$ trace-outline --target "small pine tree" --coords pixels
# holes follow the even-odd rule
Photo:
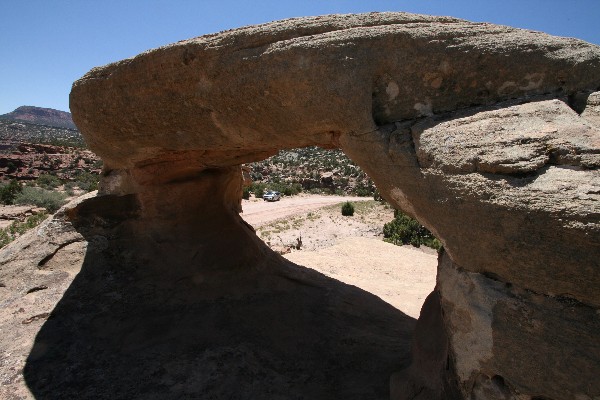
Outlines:
[[[17,181],[13,179],[9,184],[0,187],[0,202],[3,204],[14,204],[15,199],[18,194],[22,191],[22,187]]]
[[[352,203],[348,202],[347,202],[342,205],[341,212],[343,216],[353,216],[354,212],[354,207]]]

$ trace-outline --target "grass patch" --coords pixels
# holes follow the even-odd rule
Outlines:
[[[67,195],[64,193],[46,190],[41,188],[25,186],[20,193],[15,196],[14,203],[21,205],[33,205],[45,208],[48,212],[53,213],[59,209],[66,201]]]

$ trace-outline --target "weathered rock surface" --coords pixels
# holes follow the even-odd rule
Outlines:
[[[93,69],[73,85],[70,104],[74,119],[90,146],[112,169],[167,162],[184,164],[189,173],[210,166],[235,165],[269,155],[278,149],[315,145],[336,147],[339,134],[359,134],[376,129],[377,125],[513,98],[548,93],[562,95],[600,86],[598,72],[600,51],[598,47],[578,40],[553,37],[546,34],[487,24],[476,24],[453,18],[394,13],[373,13],[295,19],[238,29],[179,42],[117,63]]]
[[[449,344],[450,352],[463,392],[471,392],[474,399],[504,399],[519,398],[516,394],[534,394],[536,398],[567,399],[591,398],[600,392],[600,382],[597,377],[600,354],[600,320],[597,309],[569,298],[540,294],[477,274],[463,270],[445,254],[441,257],[438,273],[438,285],[447,329],[451,332]]]
[[[460,113],[388,126],[355,139],[342,139],[344,149],[377,183],[380,191],[415,215],[441,238],[449,255],[462,268],[486,274],[540,293],[572,297],[595,307],[600,307],[600,293],[596,286],[600,279],[599,256],[600,174],[597,168],[599,163],[600,131],[590,125],[558,99],[517,105],[500,104],[496,110],[474,109],[469,117]]]
[[[36,395],[52,398],[52,393],[98,396],[160,398],[209,393],[215,398],[243,397],[249,386],[271,398],[382,398],[381,379],[396,365],[391,387],[394,398],[551,399],[591,399],[600,396],[600,388],[591,380],[600,375],[598,313],[600,306],[600,178],[599,174],[600,132],[594,121],[595,95],[582,98],[600,89],[600,48],[580,41],[488,24],[475,24],[453,18],[386,13],[297,19],[234,30],[181,42],[91,71],[73,85],[71,100],[72,115],[92,149],[106,161],[100,196],[82,203],[71,222],[86,237],[106,237],[103,255],[87,252],[83,269],[39,333],[25,369],[26,380]],[[267,249],[239,217],[242,177],[239,164],[267,157],[279,149],[312,145],[341,148],[374,179],[384,198],[413,215],[440,237],[446,247],[439,265],[438,286],[424,308],[418,332],[431,327],[432,333],[414,337],[412,365],[408,366],[406,332],[410,324],[380,304],[309,271],[294,268]],[[242,371],[228,375],[208,364],[242,358]]]
[[[85,196],[64,207],[37,227],[3,248],[0,255],[0,398],[10,400],[33,398],[24,381],[23,368],[33,346],[36,335],[44,322],[48,319],[83,264],[87,249],[87,241],[66,220],[68,210],[90,196]]]
[[[587,100],[585,108],[581,115],[583,117],[588,121],[594,125],[600,128],[600,92],[595,92],[590,94]]]

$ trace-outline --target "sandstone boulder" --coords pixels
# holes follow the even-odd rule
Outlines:
[[[581,115],[583,117],[588,121],[597,127],[600,127],[600,92],[595,92],[590,94],[587,100],[585,108]]]

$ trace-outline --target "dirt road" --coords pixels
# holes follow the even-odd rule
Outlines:
[[[313,195],[297,195],[299,196],[285,197],[276,202],[267,202],[260,199],[242,200],[243,213],[241,215],[245,221],[256,228],[273,221],[284,218],[307,213],[313,210],[316,210],[328,205],[349,201],[354,202],[372,200],[372,197],[357,197],[335,196]]]

